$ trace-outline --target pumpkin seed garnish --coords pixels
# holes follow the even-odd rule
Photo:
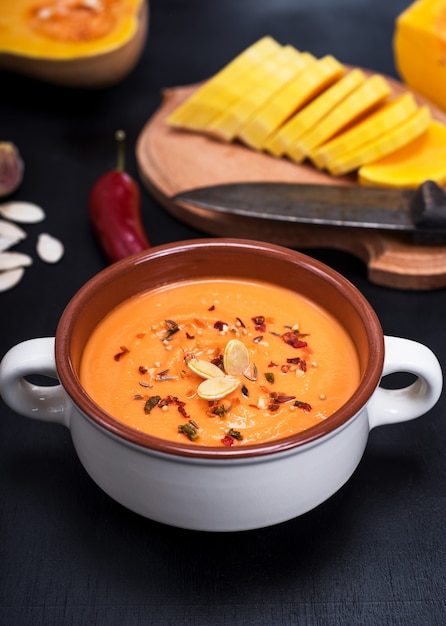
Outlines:
[[[212,363],[196,357],[186,358],[186,364],[189,369],[201,377],[207,379],[219,377],[223,377],[224,373],[218,366]]]
[[[246,371],[250,363],[250,358],[249,353],[245,345],[237,339],[232,339],[226,344],[223,356],[223,364],[225,372],[230,376],[242,374]]]
[[[249,380],[252,381],[256,381],[258,378],[258,372],[257,367],[255,363],[251,363],[247,370],[242,374]]]
[[[219,376],[221,377],[209,378],[203,381],[198,387],[197,392],[200,397],[207,400],[220,400],[236,390],[240,383],[238,379],[228,376]]]

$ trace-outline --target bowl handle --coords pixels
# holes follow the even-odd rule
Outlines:
[[[25,341],[16,345],[7,352],[0,363],[0,395],[8,406],[16,412],[27,417],[63,424],[68,427],[70,422],[70,416],[73,406],[60,382],[53,385],[37,385],[25,379],[36,374],[58,380],[54,351],[54,337],[45,337]]]
[[[406,338],[384,336],[385,354],[383,372],[383,376],[394,373],[411,373],[418,378],[408,386],[397,389],[386,389],[380,386],[376,389],[369,402],[367,407],[370,429],[380,425],[406,421],[417,418],[428,412],[437,402],[442,391],[443,379],[441,367],[438,360],[431,350],[424,345]]]

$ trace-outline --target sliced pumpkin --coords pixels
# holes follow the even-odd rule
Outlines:
[[[320,59],[315,59],[280,91],[276,98],[270,98],[261,110],[257,112],[251,121],[240,130],[237,136],[246,144],[253,148],[260,150],[268,147],[267,138],[293,114],[329,85],[339,78],[345,71],[345,67],[330,55],[328,55]],[[274,151],[274,146],[270,145],[269,149]]]
[[[315,57],[305,52],[301,53],[291,46],[285,46],[254,70],[250,77],[254,79],[253,85],[249,83],[246,88],[246,81],[242,81],[244,88],[242,95],[227,107],[206,126],[205,132],[225,141],[230,141],[234,139],[241,128],[257,111],[287,83],[308,66]]]
[[[417,172],[407,174],[406,179],[420,180],[424,177],[442,181],[443,168],[435,163],[428,169],[429,155],[439,154],[443,160],[443,152],[438,145],[444,134],[431,125],[432,115],[428,106],[418,106],[412,93],[395,94],[386,78],[380,74],[367,75],[357,67],[346,72],[346,68],[331,55],[318,59],[307,52],[300,52],[292,46],[282,46],[270,37],[265,37],[251,46],[210,79],[171,114],[166,122],[172,126],[198,131],[227,142],[240,141],[257,150],[262,150],[279,157],[286,157],[298,163],[308,159],[316,166],[335,176],[347,174],[361,169],[361,179],[371,181],[389,178],[403,180],[402,174],[397,174],[396,157],[401,155],[411,171],[412,157],[420,165]],[[372,163],[376,168],[366,169]]]
[[[301,162],[316,148],[327,141],[357,119],[386,100],[391,93],[391,89],[387,80],[378,73],[369,78],[355,90],[323,119],[318,125],[298,139],[286,153],[294,161]]]
[[[305,71],[300,74],[297,78],[281,96],[281,104],[289,103],[288,107],[284,107],[281,120],[279,126],[297,111],[302,110],[314,97],[318,95],[344,75],[345,71],[345,67],[332,56],[328,55],[316,62],[315,66],[311,66]],[[276,133],[269,133],[262,145],[262,149],[274,155],[279,156],[281,152],[281,142],[277,140]]]
[[[431,121],[431,114],[430,110],[427,106],[423,106],[416,111],[408,120],[398,125],[390,131],[382,135],[373,141],[366,144],[328,163],[327,167],[330,173],[337,176],[351,172],[366,164],[371,163],[387,155],[395,152],[423,134],[427,129]]]
[[[303,52],[305,64],[299,68],[292,77],[282,83],[279,88],[269,92],[262,100],[262,104],[247,118],[237,133],[236,138],[252,148],[256,149],[260,149],[263,141],[270,131],[271,125],[275,125],[274,116],[280,116],[281,111],[274,108],[281,107],[277,104],[281,101],[283,92],[307,70],[315,66],[317,59],[311,53]],[[270,108],[273,107],[273,112]]]
[[[366,80],[365,74],[358,68],[353,69],[325,90],[298,112],[293,115],[290,119],[273,134],[268,142],[270,147],[269,151],[276,156],[282,156],[300,136],[320,122],[323,118],[341,102],[355,89]],[[271,150],[271,145],[274,145],[274,150]]]
[[[413,95],[408,92],[391,100],[376,111],[335,138],[324,144],[309,155],[312,162],[321,169],[344,154],[355,150],[361,146],[379,137],[410,117],[418,108]]]
[[[383,158],[361,167],[358,171],[358,180],[361,185],[382,186],[400,188],[417,188],[427,180],[432,180],[440,185],[446,184],[446,126],[438,121],[432,120],[426,132],[402,148]]]
[[[179,107],[172,112],[167,121],[172,126],[200,131],[205,130],[207,126],[215,117],[238,97],[243,94],[251,83],[249,76],[253,70],[263,63],[282,47],[272,37],[266,36],[251,45],[207,81],[189,98]]]

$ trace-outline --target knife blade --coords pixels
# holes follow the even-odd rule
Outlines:
[[[446,243],[446,191],[432,181],[426,181],[417,189],[400,189],[372,187],[308,184],[304,183],[260,182],[229,183],[186,190],[173,196],[173,200],[218,212],[240,216],[302,224],[367,229],[377,229],[387,231],[411,233],[417,242]]]

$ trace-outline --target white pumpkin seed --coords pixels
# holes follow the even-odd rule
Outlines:
[[[194,357],[192,357],[186,361],[187,366],[195,373],[201,377],[206,379],[211,378],[220,377],[224,376],[224,372],[216,365],[210,362]]]
[[[51,263],[56,263],[64,256],[64,247],[61,241],[47,233],[41,233],[38,237],[36,249],[39,256],[44,262]]]
[[[227,374],[232,375],[243,374],[248,368],[250,364],[250,358],[249,353],[245,345],[237,339],[231,339],[226,345],[224,350],[223,361],[224,368]]]
[[[239,385],[239,380],[230,376],[219,377],[209,378],[200,383],[197,389],[198,395],[202,398],[208,400],[217,400],[225,397],[237,389]]]
[[[16,243],[26,238],[27,236],[26,232],[21,228],[15,224],[11,222],[6,220],[0,219],[0,238],[7,238],[12,240]]]
[[[41,207],[33,203],[27,202],[20,202],[16,201],[14,202],[10,202],[0,205],[0,213],[3,217],[19,223],[28,223],[28,224],[41,222],[46,218],[45,213]]]
[[[0,292],[2,292],[12,288],[19,283],[22,278],[24,274],[24,267],[20,267],[18,268],[2,272],[0,272]]]
[[[32,265],[32,258],[28,255],[23,253],[17,252],[2,252],[0,255],[0,271],[15,269],[20,267],[24,267]]]

